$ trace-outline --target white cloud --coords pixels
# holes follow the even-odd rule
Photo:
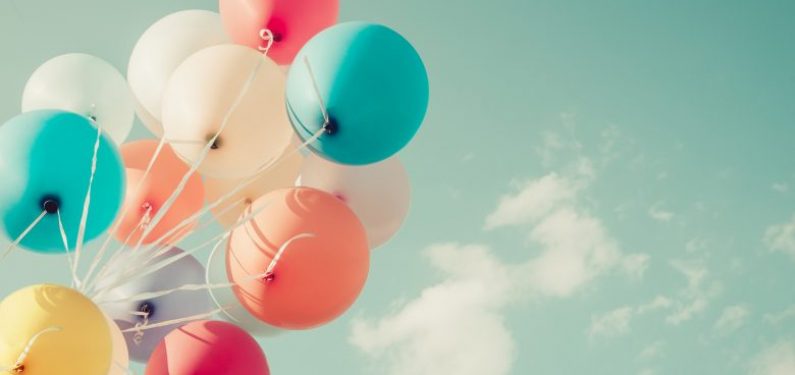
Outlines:
[[[686,287],[679,291],[676,299],[673,304],[673,310],[666,318],[666,322],[673,325],[677,325],[690,320],[705,311],[708,306],[710,301],[720,293],[721,285],[716,282],[708,283],[708,270],[702,261],[692,261],[675,260],[670,263],[675,269],[684,275],[687,281]]]
[[[631,254],[624,257],[622,262],[622,266],[625,272],[629,275],[635,278],[642,278],[649,265],[650,257],[646,254]]]
[[[733,332],[742,327],[750,314],[750,311],[748,307],[743,305],[733,305],[725,308],[714,325],[715,330],[722,334],[728,334]]]
[[[669,308],[672,304],[671,300],[663,296],[658,296],[651,301],[635,306],[623,306],[603,314],[592,316],[588,334],[591,339],[601,336],[604,337],[613,337],[623,335],[630,332],[631,328],[631,322],[634,318],[659,310]]]
[[[536,180],[531,180],[518,186],[518,191],[513,194],[507,194],[500,198],[497,209],[486,218],[485,229],[494,229],[499,227],[520,225],[538,220],[558,205],[569,202],[573,200],[579,187],[568,180],[559,176],[555,172]]]
[[[775,183],[771,186],[772,190],[773,190],[780,193],[785,193],[789,191],[789,187],[788,184],[784,183]]]
[[[662,341],[656,341],[651,344],[643,348],[641,352],[639,353],[638,357],[640,360],[647,361],[662,357],[664,350],[665,343]]]
[[[790,341],[781,341],[766,348],[750,361],[749,372],[750,375],[790,375],[795,374],[795,345]]]
[[[767,229],[764,235],[763,240],[770,250],[787,253],[795,259],[795,215],[793,215],[789,222],[771,226]]]
[[[793,305],[782,311],[777,313],[773,313],[765,314],[765,320],[771,324],[776,325],[793,318],[795,318],[795,305]]]
[[[633,308],[628,306],[624,306],[604,314],[592,317],[590,327],[588,331],[589,337],[593,338],[599,336],[603,336],[607,337],[623,335],[630,331],[630,322],[635,312]]]
[[[403,305],[399,310],[376,321],[359,319],[354,321],[350,342],[378,361],[379,373],[428,375],[442,374],[479,375],[485,373],[499,375],[508,374],[515,357],[515,344],[509,330],[505,327],[502,310],[512,299],[511,294],[510,267],[501,263],[484,246],[462,246],[448,244],[429,247],[426,253],[432,264],[448,276],[445,280],[424,290],[419,297]]]
[[[659,202],[651,206],[648,211],[649,216],[653,219],[657,221],[663,222],[667,222],[671,221],[674,217],[674,213],[670,211],[663,208],[663,203]]]

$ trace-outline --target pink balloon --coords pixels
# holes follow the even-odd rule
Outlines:
[[[281,65],[290,64],[304,44],[316,34],[322,30],[336,23],[339,11],[339,0],[220,0],[219,7],[225,29],[235,43],[261,49],[266,47],[268,43],[262,36],[262,30],[268,30],[274,35],[274,42],[266,55]]]
[[[195,321],[172,331],[159,344],[150,358],[145,371],[145,375],[269,375],[270,373],[266,358],[257,342],[246,332],[240,328],[230,323],[217,321]]]

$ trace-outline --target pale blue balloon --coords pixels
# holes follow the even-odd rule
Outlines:
[[[45,204],[50,211],[24,238],[19,245],[25,248],[42,253],[59,253],[65,251],[55,208],[60,212],[70,250],[75,248],[85,198],[88,189],[97,130],[90,119],[74,113],[55,110],[40,110],[17,115],[0,127],[0,224],[7,236],[13,241],[43,212]],[[85,240],[91,240],[106,231],[115,218],[123,200],[125,184],[123,163],[115,144],[104,133],[100,138],[96,171],[91,192],[91,202],[86,223]]]
[[[417,132],[426,114],[429,97],[429,85],[426,69],[418,53],[406,39],[393,30],[383,25],[361,22],[349,22],[330,27],[317,35],[302,48],[289,71],[286,93],[287,109],[291,122],[301,138],[307,140],[323,128],[324,120],[321,103],[311,81],[314,74],[320,96],[325,103],[331,124],[330,131],[308,146],[324,158],[343,164],[361,165],[379,162],[395,154],[408,144]]]

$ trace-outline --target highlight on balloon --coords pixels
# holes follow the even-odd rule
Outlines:
[[[163,16],[144,30],[130,51],[127,66],[110,64],[111,57],[55,51],[32,72],[21,94],[21,110],[0,127],[0,230],[10,244],[0,250],[0,267],[9,267],[8,260],[25,251],[61,258],[70,280],[41,280],[4,297],[0,303],[0,373],[31,375],[99,375],[132,373],[131,363],[143,364],[146,374],[269,375],[269,359],[257,341],[323,326],[341,317],[358,300],[369,275],[372,251],[396,237],[410,209],[410,180],[397,154],[416,136],[428,108],[429,82],[420,54],[398,31],[381,24],[360,21],[340,22],[338,0],[220,0],[216,10],[187,9]]]

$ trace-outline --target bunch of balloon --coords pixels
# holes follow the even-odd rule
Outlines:
[[[0,260],[19,248],[47,254],[62,254],[68,260],[71,286],[33,285],[7,296],[0,305],[0,370],[17,374],[107,375],[128,373],[129,360],[146,364],[146,374],[262,375],[270,372],[267,358],[255,340],[326,324],[342,316],[358,299],[370,271],[371,250],[387,243],[400,229],[410,210],[410,177],[397,155],[414,137],[424,120],[429,100],[429,79],[419,54],[405,38],[387,26],[365,22],[338,22],[339,0],[220,0],[218,11],[186,10],[167,15],[144,30],[130,54],[126,78],[110,62],[81,53],[55,57],[34,71],[23,92],[22,113],[0,127],[0,226],[12,242],[0,255]],[[136,116],[155,138],[128,141]],[[206,262],[200,260],[201,251],[210,252]]]

